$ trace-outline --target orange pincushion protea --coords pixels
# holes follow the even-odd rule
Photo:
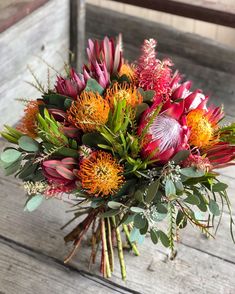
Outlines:
[[[218,135],[216,135],[216,131],[218,130],[218,122],[217,117],[213,117],[213,113],[207,111],[203,109],[196,109],[191,111],[190,111],[186,118],[188,127],[190,128],[190,132],[189,143],[194,146],[204,149],[209,147],[212,145],[216,144],[218,141]]]
[[[43,102],[38,100],[39,101],[30,101],[28,102],[26,107],[24,110],[25,113],[18,126],[17,127],[18,130],[32,138],[36,138],[37,136],[37,116],[39,112],[39,108],[38,106],[43,104]]]
[[[87,193],[92,195],[99,196],[108,196],[114,194],[122,185],[124,181],[123,172],[123,167],[113,158],[111,154],[101,151],[97,151],[92,153],[90,157],[82,160],[78,174],[82,184],[82,188],[85,189]]]
[[[85,132],[92,132],[96,130],[107,122],[110,108],[108,102],[101,97],[98,93],[88,92],[84,92],[80,95],[79,99],[73,102],[72,105],[68,111],[68,120],[74,125]]]
[[[114,83],[113,86],[107,89],[106,96],[107,101],[109,101],[110,106],[113,110],[114,106],[114,101],[125,100],[126,100],[127,104],[134,107],[139,104],[142,103],[143,99],[143,98],[139,92],[137,91],[136,87],[131,86],[126,83],[118,84],[119,83]]]
[[[132,65],[127,64],[129,63],[124,63],[121,68],[119,72],[119,76],[126,75],[133,84],[137,84],[137,80],[136,71],[135,67]]]

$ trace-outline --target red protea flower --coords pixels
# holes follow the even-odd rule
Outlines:
[[[76,185],[75,183],[76,179],[76,177],[73,172],[73,171],[76,167],[78,163],[77,162],[74,158],[67,157],[61,160],[45,160],[42,165],[43,173],[49,185],[47,190],[46,191],[46,195],[50,195],[52,196],[61,193],[67,193],[71,192],[75,189]]]
[[[122,39],[120,34],[115,45],[114,39],[110,39],[106,36],[103,41],[99,42],[98,40],[93,41],[89,39],[88,44],[87,52],[88,58],[88,64],[83,66],[82,73],[78,74],[72,68],[70,71],[70,76],[66,78],[59,76],[57,78],[55,89],[57,93],[68,96],[74,99],[83,91],[86,86],[87,80],[91,78],[95,79],[104,89],[110,84],[110,76],[118,74],[121,68],[123,63],[122,52]]]
[[[119,72],[123,63],[122,52],[122,37],[120,33],[117,39],[116,44],[112,38],[110,39],[106,36],[102,42],[100,42],[97,40],[92,41],[90,38],[88,41],[88,46],[87,51],[88,59],[88,63],[87,67],[89,72],[92,77],[96,77],[97,81],[101,80],[101,83],[104,83],[104,87],[106,87],[105,80],[107,76],[117,75]],[[103,77],[101,76],[103,71]]]
[[[62,95],[68,96],[74,99],[76,99],[79,94],[83,91],[86,85],[86,80],[85,80],[83,75],[82,74],[78,74],[73,70],[75,69],[71,69],[70,72],[70,76],[67,78],[61,77],[63,76],[58,76],[57,79],[55,87],[56,92]]]
[[[176,72],[173,77],[170,85],[171,89],[171,94],[170,98],[173,102],[179,99],[182,99],[182,103],[184,104],[184,112],[186,113],[191,110],[196,109],[206,109],[206,105],[208,101],[209,97],[204,95],[200,89],[196,89],[194,92],[190,91],[191,85],[192,87],[192,83],[191,81],[187,81],[183,83],[180,83],[181,79],[182,79],[181,75],[177,72]]]
[[[170,85],[172,78],[171,76],[172,72],[170,67],[174,64],[168,59],[161,61],[156,58],[156,53],[155,49],[157,42],[153,39],[149,40],[145,40],[142,49],[142,54],[139,59],[137,66],[136,74],[139,81],[139,86],[145,90],[155,90],[156,93],[154,99],[156,101],[159,103],[162,101],[166,100],[169,96],[171,89]]]
[[[146,111],[142,117],[141,122],[139,126],[138,131],[139,136],[142,136],[143,132],[146,132],[143,139],[141,152],[143,157],[145,158],[149,157],[153,159],[159,160],[160,163],[164,163],[170,160],[178,151],[189,148],[188,143],[187,145],[189,132],[184,115],[182,117],[183,109],[178,107],[180,106],[176,103],[171,105],[169,109],[162,112],[153,119],[152,123],[148,126],[150,120],[152,116],[156,110],[156,106],[155,104],[150,108]]]

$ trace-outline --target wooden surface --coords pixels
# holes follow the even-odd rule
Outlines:
[[[22,114],[22,104],[14,100],[17,98],[25,98],[29,99],[36,98],[39,93],[31,86],[24,81],[34,81],[26,66],[30,66],[40,79],[46,83],[47,79],[47,70],[48,66],[43,63],[38,57],[42,58],[59,70],[61,70],[68,56],[69,40],[69,0],[51,0],[20,21],[15,25],[9,28],[0,34],[0,62],[1,66],[0,79],[0,101],[1,105],[0,128],[2,128],[4,122],[9,124],[13,124],[17,122]],[[51,75],[55,76],[55,72],[51,71]]]
[[[79,253],[69,265],[64,265],[63,260],[71,247],[64,244],[63,237],[72,227],[72,225],[61,232],[60,228],[72,216],[64,211],[70,207],[68,203],[53,199],[44,202],[37,211],[30,213],[23,212],[25,197],[21,183],[13,177],[5,178],[1,171],[0,176],[1,193],[0,199],[0,293],[9,294],[40,293],[44,294],[51,293],[87,294],[92,293],[134,293],[153,294],[157,293],[182,294],[194,293],[203,294],[235,294],[235,247],[230,237],[228,219],[228,213],[226,209],[216,240],[208,239],[189,226],[186,230],[181,231],[180,242],[177,246],[178,252],[177,257],[174,261],[170,261],[167,256],[167,250],[158,245],[153,245],[148,237],[143,245],[139,246],[141,257],[136,257],[129,253],[125,254],[127,269],[127,281],[123,282],[120,277],[118,261],[116,257],[116,270],[111,280],[105,280],[99,276],[99,263],[92,267],[90,273],[87,269],[90,251],[90,242],[88,237],[83,241]],[[88,6],[87,14],[87,35],[100,38],[106,34],[115,35],[120,31],[124,33],[124,48],[128,58],[132,60],[138,57],[139,47],[145,37],[150,37],[158,38],[161,50],[160,56],[168,54],[172,57],[176,65],[192,79],[196,85],[202,86],[213,93],[211,102],[218,103],[224,102],[226,110],[231,115],[228,119],[233,120],[235,107],[234,98],[234,63],[232,58],[230,66],[227,70],[218,63],[215,56],[219,56],[228,66],[230,57],[235,56],[232,52],[208,42],[209,49],[214,55],[215,63],[205,47],[207,42],[201,41],[168,29],[163,26],[157,26],[148,22],[144,23],[135,18],[131,19],[118,14],[113,14],[106,10]],[[221,171],[221,176],[225,182],[229,184],[229,193],[235,214],[235,166]],[[5,77],[5,89],[12,85],[10,80]],[[4,112],[9,111],[9,106],[5,105]],[[0,141],[0,150],[6,144]],[[204,58],[208,60],[201,60],[200,56]]]
[[[38,8],[44,4],[50,0],[47,0],[17,0],[1,0],[0,5],[0,33],[2,32],[13,25]]]
[[[152,0],[112,0],[112,1],[124,3],[164,12],[177,15],[209,22],[221,25],[235,28],[235,4],[228,5],[221,3],[219,3],[215,0],[211,1],[205,0]]]

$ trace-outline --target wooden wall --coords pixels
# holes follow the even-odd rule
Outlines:
[[[197,34],[201,36],[206,37],[232,47],[235,48],[235,29],[218,25],[213,24],[201,21],[178,16],[156,11],[141,8],[125,4],[120,3],[116,3],[108,0],[87,0],[87,3],[89,3],[97,5],[130,15],[139,17],[156,22],[165,24],[173,27],[179,30],[186,32]],[[235,0],[207,0],[207,2],[219,2],[224,5],[229,5],[234,4]]]
[[[15,124],[19,119],[22,114],[23,105],[15,100],[15,98],[36,98],[38,94],[37,90],[30,86],[24,81],[33,81],[32,77],[30,73],[27,69],[28,64],[41,79],[47,80],[47,66],[37,56],[41,57],[58,69],[62,69],[64,61],[67,61],[69,41],[69,0],[51,0],[0,34],[0,63],[1,67],[0,72],[0,130],[4,123],[11,124]]]

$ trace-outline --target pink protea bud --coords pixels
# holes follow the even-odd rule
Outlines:
[[[75,183],[76,179],[76,177],[73,172],[73,171],[76,167],[78,163],[77,162],[74,158],[67,157],[61,160],[45,160],[42,165],[42,167],[43,173],[49,185],[50,191],[51,194],[53,189],[53,191],[60,191],[59,193],[71,191],[76,187]]]

